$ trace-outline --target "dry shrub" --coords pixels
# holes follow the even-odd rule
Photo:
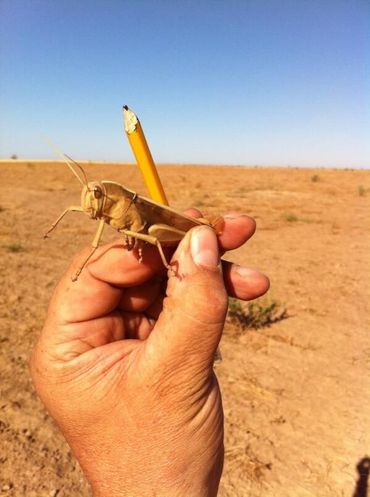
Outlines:
[[[259,329],[271,326],[271,325],[288,317],[288,313],[286,308],[281,306],[277,301],[268,298],[246,303],[243,303],[234,298],[229,298],[229,304],[228,317],[232,323],[237,325],[240,329]]]
[[[368,194],[369,189],[367,189],[361,185],[358,188],[358,195],[361,196],[366,196],[367,192]]]
[[[2,249],[3,247],[7,252],[14,253],[22,252],[25,250],[21,243],[17,242],[10,242],[10,243],[2,245]]]
[[[299,219],[297,215],[293,213],[284,213],[282,216],[285,221],[290,223],[295,222],[297,222]]]

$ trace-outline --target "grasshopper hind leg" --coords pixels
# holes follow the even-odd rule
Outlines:
[[[119,231],[125,236],[133,237],[133,238],[137,240],[141,240],[157,247],[159,253],[164,266],[167,268],[165,269],[170,269],[171,267],[164,254],[162,246],[159,240],[154,236],[148,234],[138,233],[128,230],[124,229]],[[140,259],[140,251],[139,253],[139,261]]]
[[[168,262],[163,251],[162,245],[158,239],[157,238],[155,244],[161,257],[161,259],[166,269],[171,269],[171,265]]]

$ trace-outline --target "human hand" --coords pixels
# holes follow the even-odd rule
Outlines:
[[[64,434],[92,487],[95,497],[216,496],[223,465],[223,416],[220,392],[213,368],[213,359],[222,333],[227,307],[227,293],[245,300],[256,298],[266,292],[269,286],[268,279],[261,273],[223,261],[222,270],[218,252],[238,248],[254,234],[255,222],[246,216],[225,217],[225,227],[218,239],[210,227],[193,228],[180,243],[172,259],[177,274],[170,271],[168,280],[156,248],[145,246],[143,263],[139,263],[134,253],[123,249],[119,242],[101,247],[75,283],[70,278],[86,256],[86,251],[79,254],[56,288],[50,303],[47,319],[31,360],[31,372],[38,394]]]

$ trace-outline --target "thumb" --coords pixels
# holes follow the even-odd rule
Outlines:
[[[179,245],[170,264],[176,270],[171,272],[168,283],[167,294],[162,312],[152,333],[150,339],[160,361],[170,360],[182,363],[187,362],[199,362],[212,365],[215,353],[222,334],[227,308],[227,295],[224,285],[217,237],[213,229],[206,226],[200,226],[189,231]]]

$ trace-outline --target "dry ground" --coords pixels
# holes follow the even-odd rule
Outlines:
[[[226,461],[220,497],[353,497],[359,475],[355,466],[370,453],[370,340],[369,328],[370,284],[369,243],[370,171],[279,168],[236,168],[181,166],[161,166],[160,173],[172,205],[180,210],[194,205],[208,213],[243,211],[257,218],[258,232],[246,246],[228,255],[230,259],[264,270],[271,278],[270,298],[279,300],[288,310],[290,318],[258,331],[243,331],[228,322],[222,342],[223,362],[216,367],[223,393],[226,418]],[[89,490],[69,450],[33,392],[27,369],[27,358],[42,324],[50,293],[74,252],[92,239],[95,225],[81,214],[70,215],[51,239],[44,243],[41,234],[64,208],[79,201],[80,186],[66,167],[58,163],[14,162],[0,164],[0,345],[0,496],[50,497],[89,496]],[[90,179],[111,179],[145,193],[139,174],[133,166],[93,164],[86,166]],[[366,497],[366,489],[362,485],[355,497]]]

